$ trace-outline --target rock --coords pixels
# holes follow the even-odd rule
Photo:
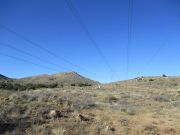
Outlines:
[[[55,110],[51,110],[48,115],[50,118],[57,118],[58,116],[58,112]]]

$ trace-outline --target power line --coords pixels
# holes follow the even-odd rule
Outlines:
[[[169,44],[166,43],[170,41],[170,40],[173,36],[172,32],[173,34],[176,30],[176,27],[172,27],[174,28],[170,29],[170,32],[168,32],[169,36],[166,38],[165,39],[160,45],[154,52],[153,54],[145,64],[146,68],[145,66],[146,69],[149,65],[158,55],[163,49],[165,47]],[[178,26],[180,24],[178,21]],[[172,34],[169,34],[170,33]]]
[[[66,68],[67,67],[62,67],[62,66],[47,60],[42,58],[38,56],[36,56],[30,53],[15,47],[9,44],[2,42],[0,42],[0,46],[5,46],[3,47],[9,48],[16,51],[31,57],[37,59],[42,62],[47,63],[48,63],[62,69],[67,70],[71,70]],[[2,55],[8,56],[6,55],[8,54],[3,54],[5,53],[1,54]],[[15,57],[13,56],[7,55],[9,56],[7,57]],[[53,69],[54,71],[58,71],[59,72],[58,70]],[[18,59],[20,59],[19,57]]]
[[[18,33],[15,31],[2,24],[0,24],[0,28],[1,27],[7,31],[13,34],[27,42],[43,51],[56,58],[58,58],[72,66],[82,70],[86,72],[91,73],[91,72],[86,69],[81,67],[78,65],[77,65],[66,59],[65,58],[58,55],[57,55],[44,47],[41,45],[27,38],[19,33]]]
[[[17,57],[4,53],[0,52],[0,55],[3,56],[8,57],[12,59],[16,59],[15,60],[23,62],[28,63],[32,65],[36,65],[35,66],[43,68],[48,69],[52,71],[56,71],[57,73],[57,70],[50,68],[46,66],[41,65],[30,61],[28,60],[27,60]]]
[[[130,66],[130,52],[131,48],[132,36],[132,23],[133,11],[132,7],[133,9],[133,0],[129,0],[128,3],[128,37],[127,50],[126,54],[127,56],[126,55],[127,59],[126,67],[125,76],[128,76],[128,74]]]
[[[68,69],[64,67],[50,61],[43,59],[40,57],[34,55],[30,53],[23,50],[17,48],[11,45],[6,43],[0,42],[0,45],[6,47],[7,47],[21,53],[34,58],[46,63],[48,63],[57,67],[63,69],[67,70]]]
[[[88,30],[79,13],[75,6],[73,4],[71,0],[65,0],[65,3],[66,1],[68,7],[72,13],[73,15],[77,20],[87,36],[92,43],[92,44],[97,51],[98,53],[101,57],[104,62],[111,72],[114,74],[115,72],[108,61],[103,53],[97,43],[92,36]]]

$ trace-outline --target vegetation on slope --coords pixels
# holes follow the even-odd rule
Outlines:
[[[68,72],[64,73],[51,75],[43,75],[35,76],[19,79],[11,79],[2,75],[0,77],[0,89],[13,90],[17,91],[18,90],[22,91],[23,90],[29,90],[33,89],[33,90],[41,88],[58,88],[66,86],[71,86],[82,87],[91,86],[97,84],[98,84],[98,82],[91,80],[80,75],[74,72]]]

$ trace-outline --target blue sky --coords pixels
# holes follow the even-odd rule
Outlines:
[[[50,51],[59,56],[59,57],[55,57],[39,49],[17,36],[1,27],[0,28],[0,42],[6,43],[37,56],[67,68],[66,71],[47,62],[43,62],[31,57],[18,52],[5,46],[0,45],[0,53],[3,53],[37,63],[41,65],[55,69],[56,70],[51,70],[33,65],[25,62],[19,61],[0,55],[0,74],[17,78],[45,73],[50,74],[67,71],[75,71],[92,79],[104,82],[114,81],[131,78],[139,76],[168,74],[166,75],[180,75],[180,65],[179,61],[180,55],[180,0],[133,0],[132,33],[132,37],[130,49],[130,58],[128,75],[125,76],[127,59],[126,53],[128,40],[128,0],[71,0],[74,5],[77,9],[83,21],[94,40],[97,44],[116,73],[117,74],[112,73],[107,66],[95,48],[87,35],[75,16],[74,17],[64,0],[0,0],[0,24],[2,24],[32,41],[39,44]],[[81,67],[86,69],[88,72],[73,66],[58,58],[62,57]]]

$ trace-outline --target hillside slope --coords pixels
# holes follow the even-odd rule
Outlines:
[[[143,87],[160,88],[170,88],[179,87],[180,85],[180,77],[174,76],[165,77],[157,76],[148,76],[146,77],[138,77],[134,79],[122,81],[115,82],[107,84],[106,85],[106,86],[110,85],[108,86],[126,86],[139,87]]]
[[[16,80],[17,82],[22,83],[26,83],[39,84],[37,83],[42,84],[50,84],[54,83],[70,85],[73,84],[87,84],[94,85],[100,83],[98,82],[97,82],[82,76],[75,72],[63,72],[65,73],[60,73],[51,75],[47,75],[47,74],[35,76],[23,78]]]
[[[12,79],[11,79],[1,74],[0,75],[0,82],[6,82],[14,80]]]

